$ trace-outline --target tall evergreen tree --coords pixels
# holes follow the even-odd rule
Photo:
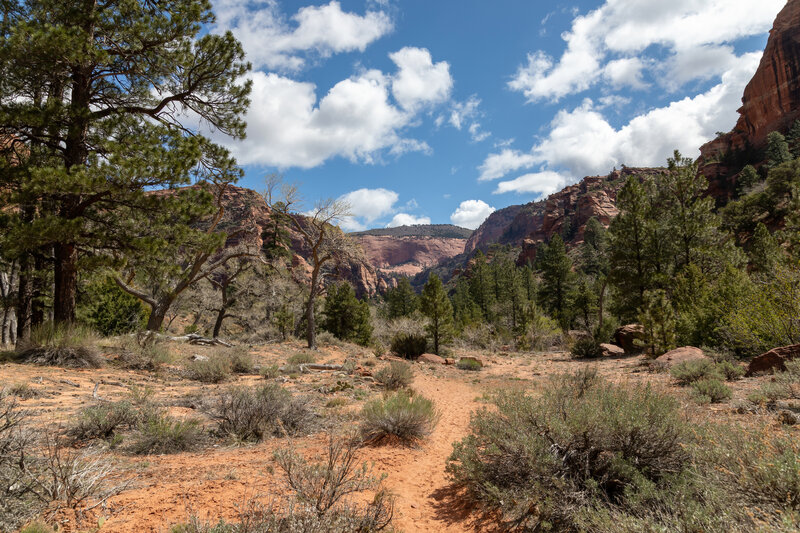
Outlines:
[[[785,137],[779,131],[773,131],[767,135],[766,159],[768,167],[772,168],[793,159],[792,155]]]
[[[551,315],[559,320],[564,328],[568,328],[571,319],[569,311],[570,304],[569,298],[574,280],[572,269],[572,262],[567,254],[565,245],[559,234],[555,234],[547,245],[542,247],[539,260],[537,265],[542,277],[542,282],[539,292],[539,299],[541,304]]]
[[[423,289],[420,301],[421,310],[429,320],[427,330],[433,341],[434,353],[439,354],[441,346],[451,340],[453,335],[453,307],[437,274],[431,274]]]
[[[470,293],[473,302],[477,305],[486,321],[492,321],[492,311],[495,300],[494,293],[495,295],[494,287],[492,282],[493,278],[485,256],[479,249],[473,259],[469,281],[470,287]]]
[[[781,259],[781,253],[780,245],[763,223],[759,222],[749,244],[750,244],[748,252],[751,267],[753,272],[765,275],[771,274]]]
[[[741,197],[751,190],[760,180],[758,173],[752,165],[746,165],[740,173],[737,179],[737,195]]]
[[[51,249],[54,280],[53,312],[56,322],[74,321],[79,260],[107,249],[121,249],[135,242],[137,225],[119,220],[118,207],[125,206],[130,217],[162,208],[159,196],[144,194],[150,189],[176,186],[222,174],[233,180],[240,174],[228,154],[197,133],[199,122],[225,135],[244,137],[245,125],[242,119],[251,85],[239,81],[249,67],[244,61],[243,49],[230,32],[217,36],[202,29],[215,20],[207,0],[122,1],[90,2],[71,0],[37,0],[3,3],[0,30],[0,77],[4,86],[0,100],[0,128],[13,144],[22,144],[24,179],[13,183],[11,201],[20,206],[18,222],[11,224],[8,241],[25,244],[24,253]]]
[[[585,273],[592,276],[603,275],[607,274],[609,266],[607,253],[608,251],[608,238],[607,231],[599,221],[595,217],[591,217],[587,222],[584,231],[584,241],[581,247],[581,270]]]
[[[325,300],[324,311],[325,317],[321,324],[322,328],[331,333],[339,339],[351,341],[364,346],[369,344],[372,333],[369,307],[366,301],[358,301],[351,285],[346,282],[331,285],[327,289],[328,293]]]
[[[418,298],[407,277],[401,277],[396,288],[388,290],[386,295],[387,305],[387,315],[391,319],[410,316],[418,309]]]

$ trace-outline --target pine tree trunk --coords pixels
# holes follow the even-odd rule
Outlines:
[[[75,245],[71,243],[59,243],[55,245],[54,290],[54,302],[53,307],[54,319],[55,323],[69,323],[75,321],[77,278],[77,250]]]
[[[34,271],[31,280],[31,306],[30,323],[32,328],[42,325],[45,321],[45,310],[44,297],[46,293],[45,287],[47,280],[47,274],[48,266],[45,258],[40,252],[34,253]]]
[[[18,285],[18,293],[16,311],[17,319],[16,336],[18,341],[25,341],[30,338],[31,328],[32,283],[32,268],[30,256],[26,255],[20,259],[20,269]]]

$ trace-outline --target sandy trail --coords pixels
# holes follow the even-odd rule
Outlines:
[[[445,474],[446,461],[452,451],[452,444],[460,439],[467,433],[471,412],[479,406],[475,400],[479,393],[472,385],[459,381],[439,379],[428,376],[417,375],[413,385],[416,391],[435,402],[441,414],[441,418],[434,432],[417,448],[390,447],[370,448],[365,457],[374,462],[376,471],[388,474],[387,485],[398,497],[395,512],[395,525],[405,533],[418,532],[463,532],[471,529],[465,522],[465,517],[458,516],[456,508],[451,513],[444,509],[443,497],[449,484]]]

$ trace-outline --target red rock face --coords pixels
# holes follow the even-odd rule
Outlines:
[[[407,276],[413,276],[428,268],[435,266],[445,260],[456,256],[464,252],[466,240],[455,238],[417,237],[406,236],[400,237],[365,235],[355,237],[364,250],[366,261],[382,274],[399,274]]]
[[[748,144],[755,148],[765,147],[767,134],[776,130],[785,132],[800,115],[800,0],[789,0],[774,22],[763,57],[754,76],[745,89],[742,100],[743,104],[739,111],[740,117],[731,133],[723,135],[701,147],[700,170],[710,181],[710,194],[718,199],[727,200],[734,187],[725,180],[732,169],[725,165],[724,154],[747,148]]]

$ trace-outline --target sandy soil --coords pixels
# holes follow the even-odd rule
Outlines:
[[[588,363],[574,360],[564,353],[528,354],[524,355],[469,353],[482,358],[488,365],[480,372],[461,371],[453,367],[415,363],[414,390],[434,401],[442,417],[433,433],[417,447],[386,446],[361,448],[361,459],[374,464],[375,473],[386,474],[386,484],[397,497],[394,526],[405,532],[459,532],[491,530],[491,521],[483,520],[451,487],[444,469],[453,444],[467,434],[471,413],[487,405],[481,398],[487,393],[501,388],[520,387],[533,391],[553,374],[575,371],[588,365],[596,367],[599,373],[615,381],[636,383],[647,382],[670,391],[684,402],[687,410],[708,418],[745,419],[728,404],[698,407],[689,400],[686,390],[673,385],[668,374],[649,373],[642,357],[610,358]],[[291,439],[271,439],[261,444],[237,447],[213,440],[200,452],[158,456],[133,456],[117,451],[108,452],[118,465],[120,481],[128,480],[128,487],[78,527],[66,516],[61,530],[74,531],[96,526],[100,516],[104,521],[99,531],[113,533],[159,533],[169,531],[169,526],[194,515],[211,520],[236,518],[237,510],[252,498],[268,499],[287,491],[273,460],[273,450],[291,444],[308,457],[319,456],[325,445],[325,433],[316,431],[313,435]],[[92,394],[98,381],[97,394],[106,399],[121,399],[132,385],[153,388],[158,402],[168,407],[172,416],[202,417],[201,413],[182,405],[181,398],[207,396],[234,383],[257,383],[261,377],[244,375],[222,385],[205,385],[184,379],[172,371],[155,376],[145,372],[133,372],[108,367],[94,372],[7,364],[0,365],[0,387],[26,383],[40,395],[20,402],[35,413],[37,422],[44,424],[68,424],[79,409],[96,401]],[[332,428],[355,427],[354,415],[365,400],[381,393],[369,379],[328,372],[281,378],[285,387],[300,393],[318,395],[318,411],[334,414]],[[366,351],[354,347],[325,347],[318,355],[318,362],[339,362],[354,358],[368,370],[384,364]],[[299,344],[251,348],[259,364],[283,364],[288,356],[303,350]],[[759,377],[735,383],[733,400],[742,398],[759,384]],[[177,345],[172,348],[178,359],[176,366],[195,353],[202,354],[209,349]],[[340,392],[320,396],[318,390],[346,379],[353,386]],[[334,397],[343,397],[348,404],[337,410],[327,410],[320,405]]]

